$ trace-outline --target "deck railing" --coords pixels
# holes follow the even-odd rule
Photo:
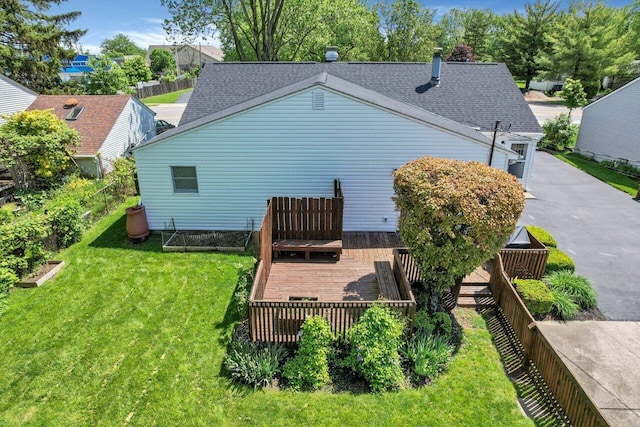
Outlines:
[[[296,343],[301,338],[298,334],[301,326],[305,319],[315,315],[319,315],[328,320],[335,338],[342,339],[345,335],[347,330],[360,319],[364,312],[374,304],[380,304],[397,312],[399,315],[410,319],[415,312],[415,301],[346,301],[330,302],[308,301],[253,301],[249,301],[249,313],[251,336],[252,340],[287,343]]]
[[[549,250],[534,236],[528,232],[529,238],[531,243],[531,247],[527,249],[517,249],[503,248],[500,252],[504,269],[507,275],[512,278],[518,277],[524,279],[539,279],[543,276],[546,266]]]
[[[560,357],[536,326],[535,320],[512,285],[503,268],[501,254],[496,254],[493,260],[488,263],[490,271],[490,287],[494,298],[512,327],[523,346],[525,357],[524,363],[527,365],[532,363],[545,381],[572,424],[578,426],[604,426],[608,425],[603,415],[586,394],[574,376]]]
[[[344,199],[340,197],[328,198],[304,198],[272,197],[270,203],[273,207],[272,236],[274,240],[285,239],[318,240],[342,240],[342,224]]]

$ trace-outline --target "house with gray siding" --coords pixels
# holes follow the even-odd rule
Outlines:
[[[575,148],[576,152],[600,161],[607,160],[618,160],[640,167],[640,77],[609,94],[582,108],[582,118]]]
[[[264,215],[267,199],[272,196],[311,197],[333,197],[333,179],[340,179],[344,196],[344,231],[396,231],[398,214],[393,201],[393,171],[405,163],[426,155],[487,163],[492,156],[492,166],[505,170],[528,155],[541,135],[540,127],[504,64],[443,63],[439,79],[429,63],[255,63],[210,63],[205,67],[179,125],[134,149],[142,198],[150,228],[158,231],[172,226],[184,230],[229,230],[258,229]],[[497,120],[512,126],[498,131],[494,145],[493,132]],[[511,148],[518,143],[526,147],[518,151]]]
[[[134,147],[156,136],[155,127],[154,112],[134,97],[129,95],[39,95],[27,110],[41,110],[52,109],[54,114],[80,133],[81,139],[81,145],[75,149],[74,159],[85,175],[95,177],[100,177],[112,170],[112,162],[126,153]]]
[[[0,115],[8,115],[25,110],[36,98],[38,94],[22,85],[1,74],[0,75]],[[7,121],[0,116],[0,125]]]

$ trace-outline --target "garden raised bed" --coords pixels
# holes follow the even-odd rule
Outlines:
[[[65,264],[65,261],[55,260],[50,260],[45,263],[39,270],[36,274],[25,279],[18,281],[15,285],[16,287],[27,288],[31,288],[40,286],[50,279],[56,275]]]
[[[163,251],[168,252],[181,252],[192,251],[196,252],[205,251],[238,252],[244,252],[248,246],[251,236],[251,232],[241,231],[175,231],[165,240],[166,235],[163,231]]]

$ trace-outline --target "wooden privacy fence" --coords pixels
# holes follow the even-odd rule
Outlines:
[[[531,243],[531,247],[527,249],[519,249],[503,248],[500,252],[504,269],[507,275],[512,278],[518,277],[524,279],[540,279],[544,274],[549,251],[537,238],[527,231]]]
[[[184,79],[182,80],[177,80],[173,82],[165,82],[155,85],[151,86],[147,86],[140,88],[136,88],[136,92],[137,98],[141,99],[149,97],[191,88],[195,87],[196,79]]]
[[[344,201],[343,197],[325,198],[304,198],[272,197],[270,203],[273,207],[272,214],[272,240],[292,239],[301,240],[342,240],[342,224]]]
[[[536,326],[535,320],[526,307],[507,276],[502,263],[501,254],[496,254],[493,260],[489,262],[490,275],[490,286],[495,302],[499,305],[523,346],[525,357],[525,364],[533,364],[550,389],[572,424],[578,426],[604,426],[608,425],[603,415],[586,394],[574,376],[560,357]]]

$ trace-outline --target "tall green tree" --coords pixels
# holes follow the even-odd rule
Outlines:
[[[385,38],[385,44],[383,60],[388,61],[429,61],[433,55],[435,30],[433,19],[435,11],[425,8],[417,0],[395,0],[390,3],[384,3],[379,6],[379,11],[381,19],[381,28]]]
[[[2,0],[0,10],[0,71],[12,79],[39,92],[53,87],[59,82],[58,73],[62,64],[62,60],[74,58],[73,46],[86,31],[78,29],[72,30],[66,27],[80,16],[81,12],[72,12],[52,15],[46,14],[52,5],[59,5],[66,0]]]
[[[324,46],[336,45],[343,59],[374,59],[379,49],[378,17],[368,9],[364,0],[160,0],[162,4],[168,8],[172,18],[165,21],[164,29],[178,44],[189,43],[200,37],[208,38],[218,35],[222,43],[226,61],[235,60],[245,61],[310,60],[324,58]]]
[[[149,67],[146,63],[143,57],[139,56],[134,56],[126,60],[125,60],[121,67],[128,80],[128,84],[131,86],[135,86],[139,82],[144,82],[148,81],[152,79],[153,75]]]
[[[101,49],[101,54],[114,58],[118,58],[127,55],[137,55],[145,58],[146,50],[138,46],[127,36],[119,32],[115,37],[104,39],[100,45]]]
[[[554,23],[558,16],[559,2],[550,0],[536,0],[534,4],[525,3],[525,14],[516,11],[504,17],[503,28],[499,37],[499,59],[505,62],[514,76],[525,80],[525,89],[528,90],[531,81],[541,70],[540,55],[551,50],[552,43],[548,36],[549,32],[554,28]]]
[[[94,70],[89,73],[85,73],[84,77],[87,93],[95,95],[112,95],[120,93],[128,93],[130,90],[128,86],[128,80],[126,75],[122,68],[115,63],[107,56],[103,56],[99,58],[91,58],[88,65]]]
[[[172,53],[165,49],[155,49],[149,54],[150,64],[150,68],[153,73],[157,76],[165,74],[175,74],[177,68],[176,61]]]
[[[72,164],[70,156],[72,150],[80,143],[80,135],[61,120],[50,110],[33,110],[20,112],[6,117],[7,122],[0,127],[0,162],[5,164],[11,168],[17,188],[22,190],[42,188],[49,188],[56,183]]]
[[[588,97],[594,96],[600,88],[604,76],[618,74],[620,70],[628,66],[636,58],[630,38],[634,33],[628,31],[628,13],[623,10],[605,6],[602,2],[595,3],[581,2],[571,4],[567,12],[561,16],[553,30],[546,34],[553,48],[548,52],[543,52],[540,57],[540,65],[549,70],[543,75],[548,78],[557,78],[557,76],[568,76],[581,81]]]
[[[489,61],[494,59],[495,55],[495,41],[499,24],[499,17],[489,9],[462,9],[452,8],[443,16],[437,26],[437,43],[446,52],[451,52],[455,46],[462,44],[470,46],[478,61]]]

